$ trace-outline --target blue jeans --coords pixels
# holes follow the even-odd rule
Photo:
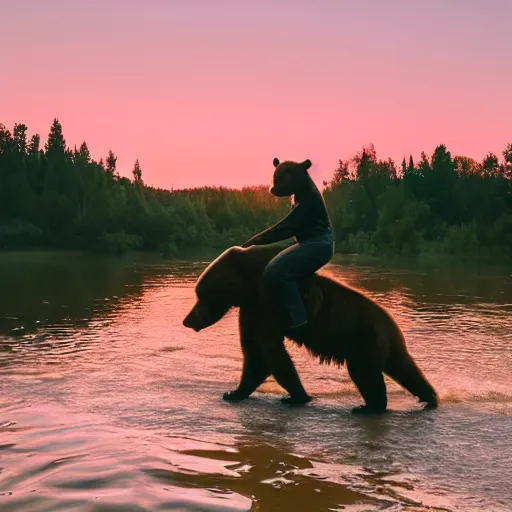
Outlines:
[[[327,235],[295,244],[281,252],[268,263],[263,274],[263,280],[279,293],[284,302],[290,318],[292,328],[306,323],[308,319],[306,310],[302,300],[298,283],[300,279],[311,275],[329,262],[334,254],[334,243],[332,235]]]

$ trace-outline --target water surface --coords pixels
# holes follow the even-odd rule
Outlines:
[[[245,403],[223,403],[221,394],[237,385],[241,367],[236,311],[211,328],[197,334],[182,327],[182,319],[194,301],[193,283],[208,261],[168,261],[153,257],[110,258],[79,254],[13,253],[0,256],[0,510],[5,511],[273,511],[418,511],[430,509],[457,511],[512,511],[512,321],[512,270],[498,267],[441,267],[362,265],[352,260],[329,266],[329,272],[366,291],[389,309],[404,330],[410,351],[442,397],[437,411],[420,412],[412,396],[387,379],[391,414],[372,417],[351,416],[350,409],[362,402],[345,369],[321,366],[301,349],[289,346],[304,385],[316,399],[303,408],[288,408],[277,400],[283,391],[270,379]]]

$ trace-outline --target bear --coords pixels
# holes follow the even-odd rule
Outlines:
[[[263,283],[262,276],[265,266],[282,248],[271,245],[246,248],[236,246],[228,249],[207,266],[196,282],[195,290],[197,301],[183,320],[183,325],[198,332],[216,323],[232,308],[239,308],[239,330],[243,361],[242,374],[237,388],[224,394],[224,401],[246,400],[271,374],[288,395],[281,399],[283,403],[300,405],[309,402],[312,397],[306,392],[284,344],[285,337],[307,349],[312,356],[319,358],[321,363],[345,365],[365,404],[353,408],[352,412],[358,414],[383,413],[387,411],[387,396],[384,374],[389,376],[418,399],[425,409],[434,409],[439,405],[436,392],[408,352],[402,331],[389,313],[362,292],[331,277],[323,270],[301,280],[300,289],[311,324],[311,335],[307,337],[291,336],[286,327],[284,308]]]

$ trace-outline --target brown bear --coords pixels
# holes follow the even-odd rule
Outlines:
[[[300,286],[311,324],[311,338],[292,339],[298,344],[305,346],[311,355],[319,357],[322,363],[347,364],[349,374],[366,403],[353,409],[353,413],[381,413],[387,410],[387,395],[383,373],[388,375],[425,404],[425,408],[436,408],[438,402],[436,393],[408,352],[402,332],[388,312],[364,294],[322,273],[317,273],[301,282]],[[236,389],[224,394],[224,399],[229,401],[242,400],[248,397],[271,375],[290,395],[281,401],[291,404],[303,404],[311,400],[304,388],[284,344],[286,334],[285,309],[269,293],[261,277],[266,264],[282,249],[275,246],[253,247],[247,249],[236,247],[227,250],[209,265],[199,278],[195,288],[197,301],[183,322],[184,326],[199,331],[216,323],[233,307],[238,307],[241,344],[244,360],[240,383]]]

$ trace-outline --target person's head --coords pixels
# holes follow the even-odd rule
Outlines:
[[[277,197],[284,197],[294,195],[299,191],[307,184],[308,178],[307,170],[311,167],[312,163],[309,159],[300,163],[289,161],[280,162],[277,158],[274,158],[273,163],[275,168],[273,178],[273,185],[271,189],[272,194]]]

